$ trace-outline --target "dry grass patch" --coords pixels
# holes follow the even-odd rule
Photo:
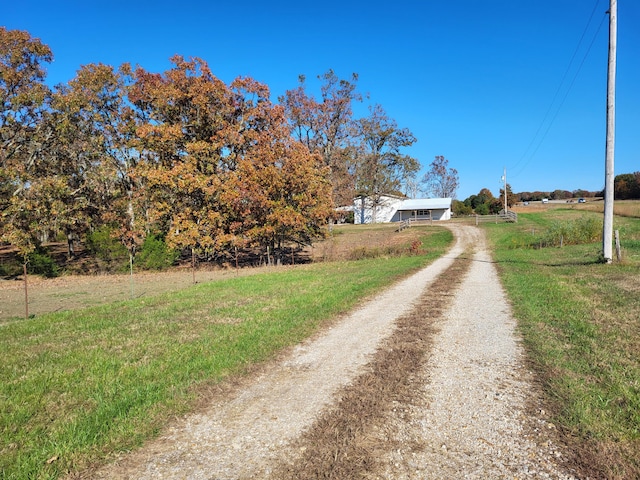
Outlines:
[[[335,226],[329,237],[306,250],[312,261],[336,261],[365,258],[374,251],[378,251],[378,257],[386,254],[395,255],[399,252],[410,254],[413,242],[420,242],[421,237],[430,230],[437,231],[440,227],[417,226],[398,232],[395,224],[375,224],[373,225],[341,225]]]

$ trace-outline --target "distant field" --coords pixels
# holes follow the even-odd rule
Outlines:
[[[546,204],[539,202],[530,202],[529,206],[518,205],[513,207],[513,210],[519,213],[535,212],[541,210],[546,211],[556,209],[570,209],[580,211],[588,211],[603,212],[604,208],[604,201],[601,199],[587,199],[586,203],[578,203],[575,201],[571,203],[564,201],[556,201]],[[614,202],[614,214],[620,216],[640,218],[640,200],[619,200]]]

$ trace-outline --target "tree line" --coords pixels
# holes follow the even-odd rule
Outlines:
[[[352,104],[364,100],[357,89],[357,75],[342,80],[331,70],[318,77],[322,84],[318,100],[308,92],[304,75],[297,86],[272,103],[268,87],[252,78],[240,77],[227,84],[215,76],[203,59],[173,56],[171,69],[160,73],[126,64],[117,67],[101,64],[82,65],[72,80],[50,88],[46,82],[46,65],[54,60],[51,48],[27,32],[0,27],[0,240],[16,248],[24,261],[50,237],[65,236],[72,256],[74,242],[103,227],[127,247],[131,262],[144,239],[152,235],[163,239],[170,248],[198,255],[231,255],[239,249],[258,248],[278,254],[287,245],[306,245],[323,236],[325,224],[334,216],[334,206],[349,204],[358,195],[373,197],[399,191],[415,177],[420,163],[402,151],[417,141],[408,129],[399,127],[380,105],[371,106],[367,117],[355,119]]]
[[[630,199],[640,199],[640,171],[617,175],[614,179],[614,197],[621,200]]]

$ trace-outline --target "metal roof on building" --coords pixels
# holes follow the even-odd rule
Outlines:
[[[452,200],[451,198],[434,198],[432,199],[406,199],[399,205],[398,210],[424,210],[447,209],[451,208]]]

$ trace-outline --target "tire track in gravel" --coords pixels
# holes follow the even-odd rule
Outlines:
[[[378,474],[368,478],[419,479],[463,478],[467,479],[502,478],[536,478],[571,479],[576,478],[567,466],[568,460],[556,443],[557,437],[554,426],[533,409],[539,397],[533,386],[533,376],[525,367],[524,351],[516,331],[516,324],[491,257],[486,247],[483,232],[477,229],[476,249],[469,271],[458,288],[449,309],[433,324],[436,330],[431,353],[420,374],[416,376],[410,402],[401,402],[386,417],[386,436],[399,448],[390,448],[380,457]]]

